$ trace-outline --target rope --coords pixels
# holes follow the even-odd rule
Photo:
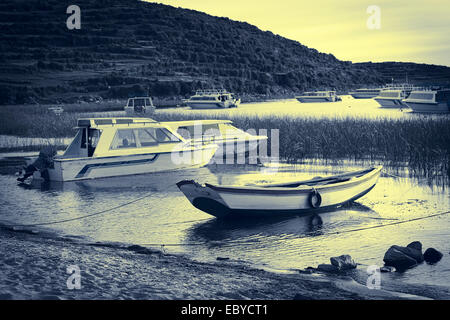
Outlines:
[[[107,213],[127,206],[142,200],[148,197],[153,194],[153,192],[149,192],[140,197],[135,199],[110,208],[93,213],[85,215],[67,219],[53,221],[40,223],[30,224],[7,225],[7,227],[26,227],[43,226],[64,223],[79,220]],[[163,191],[167,190],[172,187],[172,185],[168,187],[159,191]],[[7,221],[1,220],[5,222]]]

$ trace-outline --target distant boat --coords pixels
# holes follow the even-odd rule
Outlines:
[[[149,97],[136,97],[128,99],[127,104],[124,108],[125,113],[130,116],[133,115],[143,115],[141,114],[151,115],[154,113],[155,107],[154,107],[152,99]]]
[[[412,91],[408,97],[402,101],[415,112],[422,113],[450,113],[450,89],[446,89],[444,90],[422,90]]]
[[[215,90],[217,89],[210,89],[208,90],[197,90],[194,96],[193,96],[188,99],[184,100],[185,104],[193,109],[209,109],[226,108],[230,108],[237,107],[240,103],[240,99],[238,99],[232,94],[223,89]]]
[[[180,121],[160,122],[169,127],[179,134],[185,139],[194,143],[201,143],[206,144],[213,143],[218,145],[217,155],[238,154],[247,154],[257,149],[259,142],[267,140],[267,136],[257,135],[253,135],[233,126],[231,120],[217,120],[212,119],[208,120],[196,120]]]
[[[296,99],[300,102],[304,103],[311,102],[333,102],[340,101],[340,98],[337,96],[335,91],[316,91],[314,92],[305,92],[300,96],[296,96]]]
[[[78,119],[77,126],[78,132],[62,156],[51,157],[42,170],[36,171],[36,159],[29,159],[28,164],[32,165],[34,178],[45,178],[52,181],[69,181],[149,173],[200,167],[206,165],[211,159],[218,147],[214,144],[205,145],[192,143],[186,140],[169,127],[150,119],[144,118],[86,118]],[[31,176],[26,171],[25,176]]]
[[[358,99],[368,99],[373,98],[379,95],[379,94],[382,89],[380,88],[362,88],[349,92],[349,93],[353,98]]]
[[[379,95],[373,99],[378,102],[382,108],[403,108],[407,107],[403,100],[406,99],[413,90],[421,90],[422,88],[413,85],[408,83],[402,84],[393,84],[387,85],[381,90]]]
[[[297,214],[322,211],[331,209],[357,199],[368,193],[377,183],[382,168],[381,166],[323,178],[319,177],[309,180],[286,183],[255,186],[220,186],[208,184],[202,185],[192,180],[184,180],[177,183],[178,187],[195,208],[217,217],[257,216],[261,215],[276,216],[282,214]]]

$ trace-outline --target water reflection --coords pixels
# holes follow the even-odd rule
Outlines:
[[[282,216],[250,218],[250,217],[237,219],[230,217],[223,219],[213,219],[209,221],[195,225],[188,233],[188,239],[193,242],[212,241],[230,242],[259,240],[264,241],[268,238],[290,238],[313,237],[323,235],[328,232],[332,232],[340,229],[344,224],[353,225],[367,222],[367,219],[383,219],[374,210],[362,204],[355,202],[339,208],[331,210],[327,213],[319,214],[286,215]],[[359,217],[350,223],[339,221],[338,215],[346,214],[349,217]],[[369,215],[361,215],[358,213],[369,213]]]

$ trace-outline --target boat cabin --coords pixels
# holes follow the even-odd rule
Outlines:
[[[314,92],[305,92],[304,91],[303,96],[309,96],[322,97],[326,97],[335,96],[336,95],[335,91],[318,91]]]
[[[148,153],[153,151],[158,148],[159,152],[169,151],[169,153],[175,144],[184,144],[184,139],[174,131],[150,118],[87,118],[78,120],[76,129],[78,130],[76,135],[69,146],[60,158],[64,159],[73,158],[101,157]]]
[[[188,121],[181,121],[163,122],[169,127],[173,129],[186,140],[192,140],[196,142],[210,142],[220,140],[233,140],[240,138],[249,138],[253,136],[233,126],[231,120],[192,120]]]
[[[127,115],[136,114],[151,114],[153,113],[155,108],[153,104],[152,99],[149,97],[136,97],[128,99],[127,104],[124,109]]]
[[[233,99],[233,98],[232,94],[228,92],[224,89],[210,89],[206,90],[197,90],[194,96],[193,96],[188,100],[195,101],[220,101],[225,102],[225,101]]]

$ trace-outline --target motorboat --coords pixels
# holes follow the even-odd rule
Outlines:
[[[155,106],[153,104],[151,97],[135,97],[133,98],[129,98],[125,107],[124,108],[125,113],[129,116],[146,114],[147,116],[153,114],[155,110]]]
[[[349,93],[353,98],[358,99],[370,99],[375,97],[379,95],[379,94],[382,89],[380,88],[362,88],[349,92]]]
[[[268,139],[266,135],[256,135],[256,132],[246,132],[233,126],[231,120],[191,120],[187,121],[181,121],[161,122],[175,131],[187,140],[196,143],[208,144],[210,143],[217,144],[219,148],[216,152],[215,158],[219,158],[223,156],[236,155],[247,155],[256,152],[259,143]]]
[[[407,93],[404,91],[400,89],[386,89],[381,91],[379,95],[373,99],[379,103],[381,107],[388,108],[403,108],[408,107],[403,103],[403,99],[407,98]]]
[[[286,214],[296,214],[311,213],[329,210],[355,200],[367,194],[377,183],[382,167],[380,166],[324,178],[318,177],[308,180],[277,184],[271,184],[252,186],[232,186],[214,185],[206,183],[202,185],[193,180],[184,180],[177,183],[178,187],[195,208],[217,217],[258,216],[262,215],[271,216]]]
[[[403,100],[403,104],[404,103],[415,112],[422,113],[450,113],[450,89],[443,90],[424,90],[412,91],[408,97],[408,98]]]
[[[422,90],[423,88],[414,85],[409,83],[396,84],[392,83],[384,86],[379,95],[373,99],[378,102],[382,108],[403,108],[407,107],[403,100],[407,98],[412,91],[417,90]]]
[[[296,96],[296,99],[300,102],[304,103],[311,102],[333,102],[340,101],[340,98],[337,96],[335,91],[317,91],[313,92],[305,92],[301,95],[300,96]]]
[[[28,159],[29,166],[40,167],[33,174],[35,179],[42,178],[52,181],[69,181],[159,172],[201,167],[208,163],[218,148],[216,144],[195,144],[186,140],[174,130],[167,126],[148,118],[84,118],[77,121],[77,133],[70,144],[62,155],[56,155],[45,161],[46,165],[36,165],[43,162],[41,158]]]
[[[184,103],[192,109],[205,109],[230,108],[237,107],[240,103],[240,99],[236,98],[233,94],[228,92],[224,89],[209,89],[207,90],[197,90],[194,96],[192,96],[188,99],[184,100]]]

